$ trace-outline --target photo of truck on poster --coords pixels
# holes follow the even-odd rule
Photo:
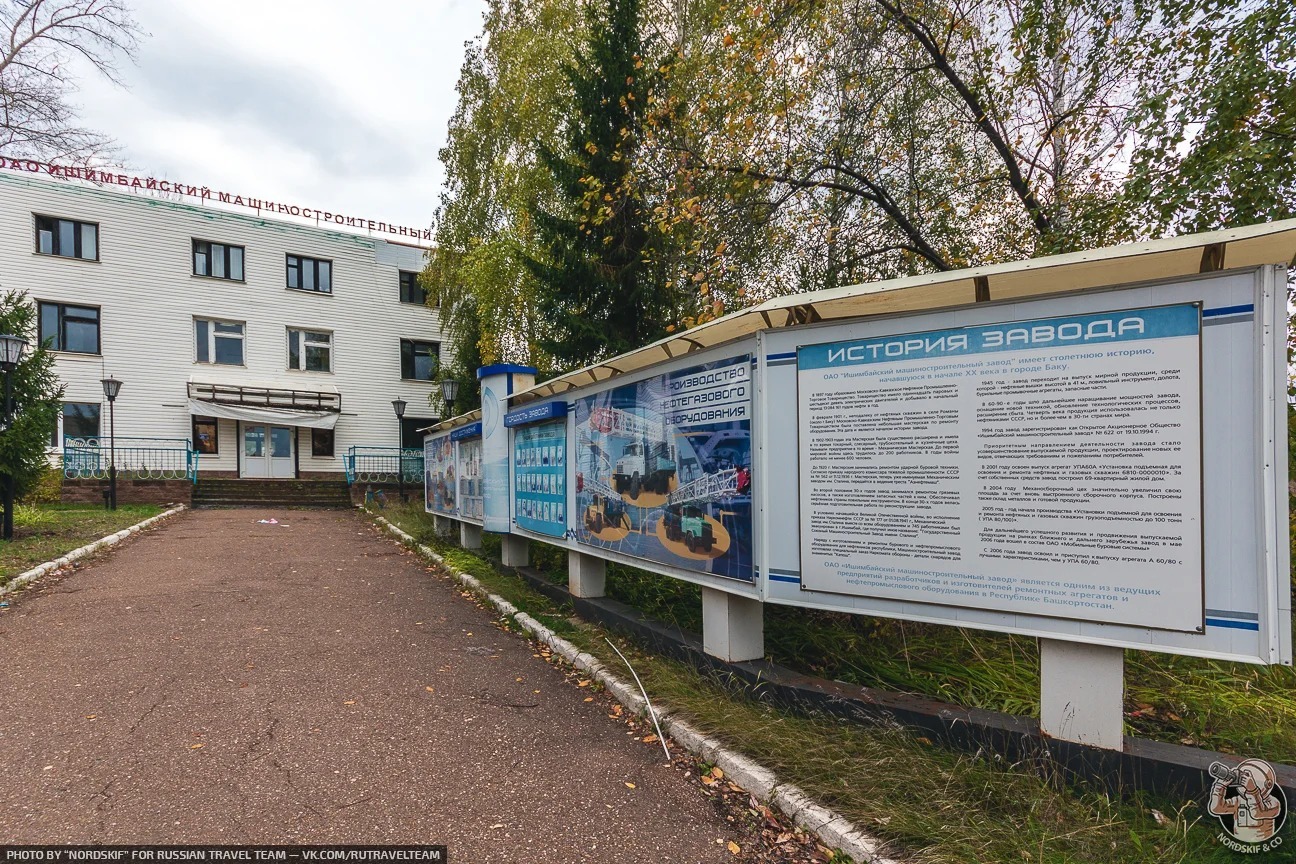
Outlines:
[[[683,569],[752,582],[751,445],[751,356],[745,355],[658,376],[578,400],[575,407],[576,509],[572,521],[578,542]]]
[[[424,459],[425,481],[425,509],[429,512],[452,514],[456,513],[456,485],[455,448],[450,436],[446,434],[439,437],[426,439]]]

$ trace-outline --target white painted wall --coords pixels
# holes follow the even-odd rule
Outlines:
[[[108,372],[124,382],[115,407],[117,436],[191,438],[186,384],[192,374],[211,381],[311,390],[332,386],[342,393],[342,413],[337,425],[334,458],[312,458],[309,430],[300,431],[301,471],[342,471],[342,456],[351,444],[395,446],[399,427],[389,403],[399,397],[408,402],[407,417],[438,418],[441,408],[428,403],[435,385],[400,379],[400,338],[443,341],[436,310],[399,302],[398,270],[422,270],[424,250],[381,240],[98,189],[72,182],[0,174],[0,291],[26,290],[32,299],[101,307],[101,356],[59,353],[56,368],[67,388],[66,401],[102,403],[102,430],[107,435],[108,409],[99,380]],[[99,223],[99,262],[35,254],[34,213]],[[193,318],[211,317],[245,322],[245,367],[195,364]],[[243,283],[191,275],[193,238],[245,246],[245,279]],[[286,327],[325,329],[333,332],[332,373],[288,370]],[[285,256],[290,253],[333,260],[332,295],[286,289]],[[234,421],[222,420],[219,427],[219,456],[201,456],[200,469],[234,471],[238,447]]]

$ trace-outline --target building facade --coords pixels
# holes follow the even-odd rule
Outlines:
[[[66,441],[108,437],[109,410],[100,381],[109,374],[123,382],[114,409],[116,438],[189,440],[197,455],[198,476],[261,478],[342,477],[349,447],[421,447],[420,429],[440,414],[431,401],[442,342],[438,311],[426,306],[414,275],[423,268],[425,248],[101,189],[73,182],[0,174],[0,291],[25,291],[39,308],[40,338],[56,352],[56,371],[67,389],[58,430],[52,430],[51,447],[62,451]],[[398,421],[391,403],[399,398],[409,405],[403,421]]]

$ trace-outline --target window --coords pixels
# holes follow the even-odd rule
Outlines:
[[[216,418],[194,415],[192,419],[192,436],[194,449],[201,454],[217,455],[219,451],[218,444],[218,423]]]
[[[319,457],[330,457],[334,456],[334,430],[314,428],[311,431],[311,440],[312,456]]]
[[[400,301],[404,303],[426,305],[426,292],[418,281],[418,273],[411,271],[399,271]]]
[[[401,417],[401,447],[408,449],[424,449],[424,432],[420,431],[439,422],[439,419],[411,417]]]
[[[225,365],[244,365],[244,324],[240,322],[230,322],[208,319],[195,319],[195,362]]]
[[[317,331],[288,329],[289,368],[306,371],[331,372],[331,332]]]
[[[43,302],[38,303],[39,312],[39,340],[53,350],[77,353],[100,354],[100,313],[98,308]]]
[[[332,288],[331,277],[331,261],[287,255],[287,288],[323,293],[331,293]]]
[[[98,224],[37,215],[35,219],[36,241],[36,251],[41,254],[94,260],[98,260]]]
[[[193,243],[193,271],[194,275],[238,281],[244,281],[244,247],[209,242],[195,239]]]
[[[97,438],[99,434],[100,405],[96,403],[69,403],[62,404],[62,440],[58,439],[57,432],[50,444],[55,447],[62,446],[63,440],[70,438],[80,439],[91,438]]]
[[[401,379],[431,381],[436,374],[439,357],[439,343],[402,339],[400,343],[401,359]]]

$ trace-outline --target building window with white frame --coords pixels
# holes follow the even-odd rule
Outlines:
[[[210,455],[219,455],[218,420],[214,417],[193,415],[192,420],[192,444],[197,453]]]
[[[331,358],[332,334],[326,331],[295,329],[289,328],[287,332],[288,338],[288,363],[289,369],[314,372],[332,372]]]
[[[328,294],[332,292],[331,261],[287,254],[287,271],[286,275],[287,287],[291,289]]]
[[[236,281],[244,281],[244,247],[193,239],[193,275]]]
[[[195,362],[222,365],[244,365],[244,323],[199,318],[194,320],[195,338]]]
[[[52,350],[73,353],[100,354],[100,310],[95,307],[85,307],[59,303],[40,301],[38,305],[38,338]]]
[[[436,374],[439,362],[439,343],[401,338],[400,342],[401,362],[401,378],[407,380],[431,381]]]
[[[67,438],[79,439],[98,438],[100,429],[100,403],[83,403],[65,402],[51,440],[51,447],[60,448]]]
[[[36,250],[39,254],[98,261],[98,224],[40,215],[35,215],[35,228]]]

